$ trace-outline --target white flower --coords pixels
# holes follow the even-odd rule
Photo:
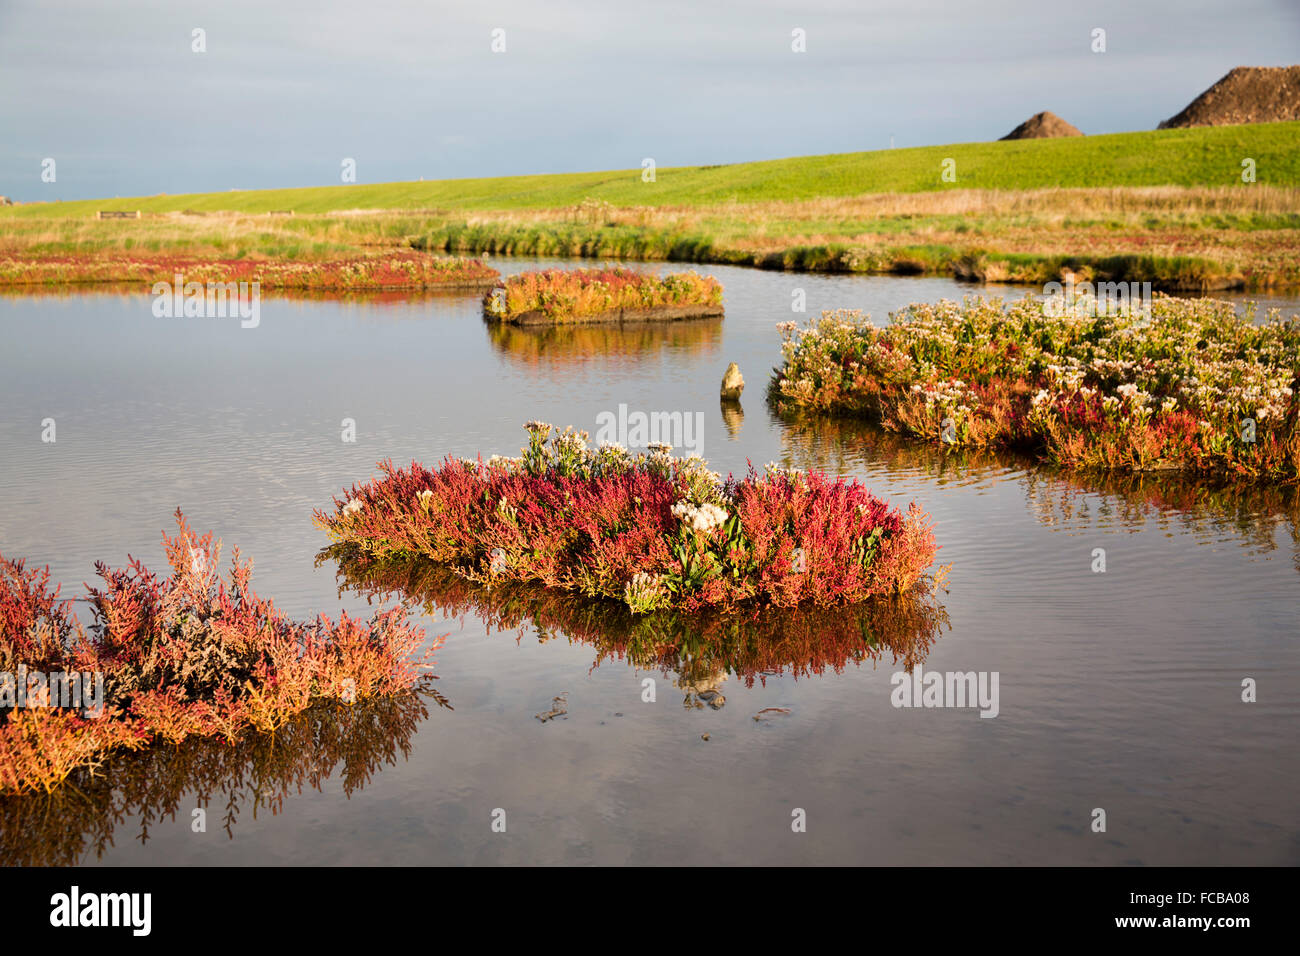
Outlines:
[[[557,445],[562,448],[575,451],[580,451],[585,452],[587,449],[587,436],[585,432],[573,432],[567,431],[557,439]]]
[[[363,502],[359,499],[351,499],[342,507],[342,513],[349,515],[359,512],[364,506]]]
[[[728,512],[719,506],[709,503],[698,506],[684,500],[672,506],[670,510],[673,515],[695,530],[706,533],[722,525],[728,519]]]

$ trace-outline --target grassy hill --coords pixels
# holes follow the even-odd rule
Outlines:
[[[634,170],[228,192],[28,205],[0,210],[0,224],[7,217],[89,216],[99,209],[137,209],[153,213],[190,211],[260,213],[292,209],[299,215],[356,209],[467,211],[572,207],[590,198],[619,206],[674,206],[793,201],[884,193],[912,193],[949,190],[1026,190],[1058,187],[1215,186],[1240,185],[1243,158],[1255,159],[1259,184],[1300,186],[1300,122],[1257,125],[1176,129],[1062,139],[987,142],[784,159],[724,165],[657,169],[657,182],[642,183],[640,168]],[[956,183],[941,181],[942,163],[948,158],[955,160]]]

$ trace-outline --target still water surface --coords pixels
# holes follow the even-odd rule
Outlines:
[[[177,507],[255,560],[254,586],[294,616],[364,610],[371,591],[336,580],[334,565],[313,562],[324,541],[310,514],[384,458],[431,463],[444,455],[517,454],[529,418],[596,431],[598,414],[619,409],[704,413],[702,454],[722,473],[774,461],[855,476],[902,506],[915,499],[931,513],[950,577],[940,605],[947,622],[903,651],[886,636],[870,654],[842,650],[845,632],[907,632],[909,622],[781,619],[756,628],[766,642],[833,636],[821,661],[739,653],[708,668],[628,652],[634,623],[546,598],[503,613],[432,587],[419,594],[429,635],[447,635],[436,668],[445,705],[346,715],[343,726],[307,720],[270,749],[193,746],[122,765],[110,789],[76,811],[7,804],[0,814],[0,845],[8,862],[360,864],[479,863],[1300,864],[1300,645],[1300,560],[1296,499],[1273,489],[1241,494],[1175,483],[1067,479],[1014,460],[942,454],[859,426],[782,424],[763,403],[766,375],[780,357],[776,322],[792,319],[791,289],[806,289],[808,312],[852,306],[882,319],[902,305],[980,291],[943,279],[811,276],[709,267],[727,288],[725,321],[548,332],[489,329],[473,296],[385,302],[263,300],[260,328],[241,330],[237,319],[155,319],[146,294],[0,298],[0,552],[49,566],[70,593],[92,578],[96,559],[122,565],[128,553],[161,567],[160,533]],[[999,711],[893,708],[890,679],[907,658],[929,670],[999,672]],[[741,416],[723,414],[716,391],[727,362],[737,361],[748,383]],[[704,677],[726,697],[722,708],[682,706]],[[534,717],[565,692],[568,715],[543,724]],[[192,833],[190,811],[208,797],[208,832]],[[1258,681],[1258,703],[1240,702],[1244,677]],[[42,419],[56,419],[57,442],[40,442]],[[1093,808],[1106,809],[1107,832],[1090,832]],[[533,260],[494,260],[504,272],[538,266]],[[793,809],[807,812],[807,833],[791,832]],[[657,679],[657,702],[642,702],[644,678]],[[356,420],[356,443],[341,441],[342,419]],[[1107,573],[1092,572],[1094,548],[1105,548]],[[494,809],[506,810],[507,833],[492,832]]]

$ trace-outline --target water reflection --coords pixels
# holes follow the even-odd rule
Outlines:
[[[465,580],[441,565],[421,559],[377,561],[343,545],[322,550],[317,564],[336,561],[340,592],[357,592],[374,604],[399,599],[432,616],[460,617],[469,613],[481,619],[489,630],[516,631],[522,639],[530,629],[541,643],[560,638],[591,645],[597,651],[592,666],[618,659],[637,669],[660,670],[684,691],[686,705],[722,706],[714,700],[723,682],[733,675],[749,687],[781,674],[797,678],[842,671],[849,665],[874,664],[888,653],[892,663],[909,671],[924,661],[935,641],[949,626],[948,614],[933,590],[841,608],[751,610],[729,614],[664,612],[635,616],[622,603],[589,599],[554,589],[514,582],[488,588]]]
[[[736,439],[739,435],[745,416],[741,403],[737,400],[721,399],[720,404],[721,414],[725,429],[730,438]]]
[[[524,327],[498,322],[484,322],[493,348],[512,362],[527,368],[557,369],[588,364],[597,359],[603,362],[624,362],[635,367],[645,357],[667,351],[699,356],[714,354],[720,349],[724,324],[719,318],[668,322],[645,322],[621,324],[584,324],[543,327]]]
[[[410,756],[415,728],[429,715],[423,694],[412,694],[393,699],[370,701],[350,706],[318,706],[300,714],[272,735],[252,735],[231,746],[222,738],[190,738],[178,746],[161,745],[109,757],[93,776],[83,767],[51,794],[0,797],[0,865],[70,865],[103,856],[113,846],[116,830],[130,820],[138,820],[137,840],[148,842],[151,828],[166,819],[189,826],[192,810],[205,807],[210,829],[221,827],[232,840],[240,816],[267,811],[278,816],[290,797],[308,787],[318,790],[337,770],[345,797],[367,786],[378,771]],[[440,705],[448,706],[437,692],[426,695]]]
[[[837,475],[847,475],[865,469],[872,474],[897,473],[934,480],[941,484],[951,482],[970,484],[1007,475],[1036,467],[1031,458],[1010,453],[996,453],[983,449],[960,446],[942,446],[899,435],[860,419],[809,415],[779,416],[782,465]]]
[[[859,471],[964,485],[1012,481],[1021,484],[1029,511],[1045,528],[1070,533],[1116,528],[1134,531],[1150,526],[1166,532],[1185,533],[1201,541],[1235,539],[1250,553],[1260,555],[1276,552],[1289,538],[1296,568],[1300,571],[1300,488],[1194,480],[1169,474],[1072,473],[1052,470],[1021,456],[975,449],[947,449],[899,435],[861,421],[810,418],[784,421],[781,464],[842,474]]]

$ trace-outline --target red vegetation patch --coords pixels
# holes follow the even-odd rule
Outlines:
[[[442,288],[481,289],[494,285],[500,274],[479,260],[437,257],[415,251],[377,256],[327,260],[216,260],[164,255],[138,256],[125,254],[45,256],[0,255],[0,286],[49,285],[80,283],[174,283],[178,274],[184,282],[258,282],[262,291],[297,291],[330,292],[437,289]]]
[[[529,581],[624,602],[636,613],[666,608],[732,607],[743,602],[789,607],[805,603],[827,607],[910,590],[932,564],[936,550],[932,530],[916,505],[902,515],[856,482],[770,468],[722,481],[698,459],[672,459],[664,450],[633,456],[614,446],[588,451],[584,435],[567,431],[548,440],[550,425],[530,423],[530,444],[521,459],[494,458],[489,462],[448,459],[434,470],[415,463],[403,470],[383,461],[381,478],[353,487],[328,510],[317,510],[315,520],[334,540],[377,558],[422,556],[452,567],[464,577],[482,582]]]
[[[401,607],[377,613],[364,623],[343,613],[336,622],[324,616],[306,624],[292,621],[250,589],[251,562],[241,562],[237,548],[225,581],[216,572],[221,544],[192,533],[178,509],[176,537],[162,537],[172,576],[161,579],[134,558],[120,570],[97,564],[101,587],[87,589],[95,623],[84,629],[50,585],[48,569],[27,569],[23,562],[0,557],[0,676],[12,675],[11,693],[21,670],[46,674],[95,673],[103,678],[96,713],[59,706],[39,681],[24,705],[0,708],[0,791],[52,790],[76,768],[96,765],[104,753],[118,747],[137,748],[159,740],[177,743],[192,735],[221,736],[232,742],[248,731],[272,732],[316,701],[389,697],[410,691],[420,683],[427,656],[417,656],[424,632],[408,623]]]

